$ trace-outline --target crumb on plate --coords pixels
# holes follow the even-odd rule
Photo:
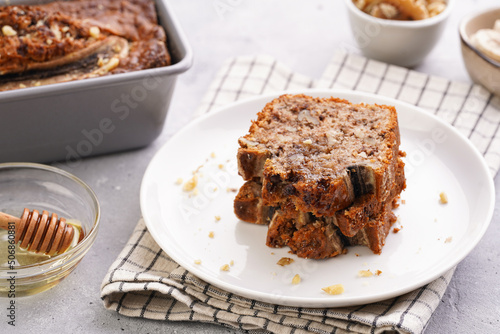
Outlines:
[[[337,295],[342,294],[345,290],[344,291],[344,286],[341,284],[335,284],[337,285],[333,285],[323,288],[322,289],[322,290],[331,295]]]
[[[276,263],[281,266],[285,266],[290,264],[294,262],[295,261],[291,258],[285,257],[283,257]]]
[[[183,187],[183,190],[187,192],[193,191],[196,187],[198,182],[198,174],[194,174],[192,178],[187,181],[186,182]]]
[[[369,277],[373,276],[373,273],[369,270],[361,270],[358,272],[358,276],[361,277]]]
[[[443,204],[447,204],[448,202],[448,198],[446,193],[444,192],[442,192],[439,194],[440,198],[440,203]]]

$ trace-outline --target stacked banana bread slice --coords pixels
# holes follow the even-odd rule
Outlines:
[[[390,228],[397,219],[391,210],[397,206],[399,195],[405,187],[404,164],[401,159],[404,153],[399,150],[400,138],[396,110],[392,107],[376,105],[352,104],[348,101],[334,98],[315,98],[303,95],[284,95],[267,104],[252,123],[248,134],[239,139],[240,147],[237,154],[239,173],[246,181],[240,189],[234,201],[234,207],[237,217],[246,222],[269,225],[266,244],[271,247],[290,247],[291,251],[300,257],[316,259],[332,257],[346,252],[346,247],[350,245],[365,245],[375,253],[380,254]]]

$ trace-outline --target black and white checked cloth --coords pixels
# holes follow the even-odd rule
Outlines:
[[[427,285],[403,296],[376,303],[353,307],[323,309],[301,308],[273,305],[245,298],[219,289],[200,280],[173,261],[155,242],[141,218],[126,246],[111,267],[103,281],[101,294],[105,307],[127,316],[170,321],[198,321],[212,323],[256,333],[380,333],[393,331],[401,333],[422,333],[427,323],[442,297],[453,274],[453,270]],[[392,97],[417,105],[436,114],[454,125],[468,137],[484,155],[493,175],[498,171],[500,164],[500,100],[479,86],[455,82],[367,59],[360,56],[339,52],[333,58],[321,79],[314,80],[295,73],[271,57],[265,56],[245,56],[228,60],[215,77],[196,114],[200,115],[239,99],[260,94],[291,89],[316,88],[343,88],[369,92]]]

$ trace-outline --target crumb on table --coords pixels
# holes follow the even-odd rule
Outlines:
[[[292,282],[292,284],[296,285],[300,283],[301,282],[301,278],[299,274],[297,274],[293,277]]]

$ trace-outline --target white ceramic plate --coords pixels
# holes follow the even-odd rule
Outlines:
[[[325,91],[311,90],[304,93],[322,97],[333,96],[345,98],[351,101],[395,105],[398,110],[403,150],[407,152],[406,164],[407,189],[402,196],[404,203],[395,211],[401,220],[394,226],[403,228],[396,234],[391,232],[381,255],[375,255],[366,247],[351,247],[347,255],[325,260],[305,260],[288,253],[289,248],[271,249],[265,245],[267,227],[250,224],[238,220],[233,213],[234,192],[243,182],[236,171],[237,138],[247,133],[251,121],[267,102],[279,94],[263,96],[236,103],[194,121],[170,139],[152,160],[144,176],[141,189],[141,209],[149,231],[164,251],[185,268],[203,280],[228,291],[262,301],[284,305],[310,307],[338,307],[374,302],[403,294],[428,283],[458,264],[477,244],[486,230],[492,216],[494,205],[494,188],[492,178],[484,161],[472,144],[454,129],[437,118],[415,107],[392,99],[350,91]],[[199,170],[198,194],[194,196],[184,191],[176,182],[180,177],[185,181],[191,178],[194,170]],[[343,294],[334,296],[324,293],[320,288],[341,283],[346,289]],[[382,275],[365,278],[358,277],[359,270],[369,270],[373,272],[380,270]],[[290,257],[296,260],[293,264],[283,267],[275,263],[282,257]],[[445,205],[439,203],[439,195],[442,191],[448,195],[449,203]],[[299,274],[303,280],[297,285],[292,285],[292,276]],[[221,271],[220,267],[231,262],[230,271]],[[201,260],[201,264],[195,264],[195,260]]]

